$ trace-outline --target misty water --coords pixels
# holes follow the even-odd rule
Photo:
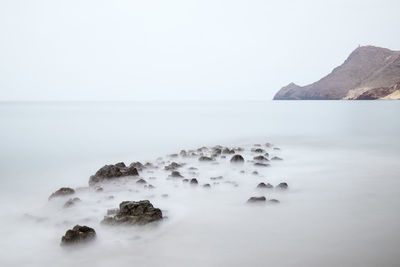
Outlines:
[[[0,232],[0,266],[268,266],[398,266],[400,261],[400,214],[399,210],[400,198],[400,103],[393,101],[344,102],[340,101],[288,101],[216,102],[114,102],[44,103],[4,102],[0,104],[0,203],[1,209]],[[167,161],[186,162],[181,172],[186,178],[198,177],[200,186],[185,185],[181,180],[166,180],[169,173],[159,168],[150,172],[144,171],[139,174],[157,188],[151,190],[130,182],[105,186],[103,192],[87,191],[89,177],[105,164],[112,164],[122,161],[128,164],[136,161],[157,163],[158,156]],[[271,156],[280,156],[284,161],[271,161],[271,167],[256,167],[250,162],[240,165],[232,165],[227,158],[218,160],[217,164],[200,162],[196,159],[170,158],[166,156],[184,149],[218,145],[233,147],[241,146],[247,149],[242,153],[246,160],[252,160],[254,144],[260,144]],[[162,211],[166,219],[152,226],[114,227],[101,226],[100,222],[108,209],[116,208],[121,201],[148,199]],[[97,239],[90,244],[74,249],[63,249],[60,245],[61,236],[76,224],[89,225],[97,231]],[[78,188],[76,195],[83,201],[67,209],[62,207],[68,197],[48,201],[49,194],[64,186]],[[249,197],[261,195],[280,200],[279,204],[251,205],[245,203]],[[255,189],[259,182],[275,184],[286,181],[290,188],[286,191]],[[191,166],[198,168],[198,174],[191,174],[187,169]],[[224,176],[217,185],[209,177]],[[274,150],[263,145],[268,142],[282,150]],[[202,188],[203,183],[211,183],[211,189]]]

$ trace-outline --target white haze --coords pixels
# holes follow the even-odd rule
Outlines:
[[[398,250],[400,243],[398,206],[400,199],[400,159],[398,138],[400,131],[397,121],[400,108],[397,102],[347,102],[325,101],[269,102],[199,102],[62,103],[9,103],[0,105],[0,148],[0,199],[2,214],[0,222],[0,266],[267,266],[397,266],[400,260]],[[222,160],[219,165],[200,164],[194,159],[183,168],[182,173],[190,178],[186,168],[190,166],[204,167],[199,174],[200,183],[212,182],[209,177],[223,175],[224,179],[209,190],[191,187],[179,181],[166,181],[167,172],[142,173],[143,177],[156,186],[155,190],[145,190],[135,184],[118,187],[106,187],[103,193],[78,191],[82,203],[68,209],[61,208],[66,199],[47,200],[48,196],[61,186],[86,187],[90,175],[103,165],[123,161],[128,164],[134,161],[154,161],[157,157],[187,149],[213,145],[244,146],[251,149],[252,144],[271,142],[283,150],[269,152],[284,158],[283,162],[273,162],[270,168],[259,168],[259,176],[250,174],[255,168],[250,163],[241,168]],[[108,208],[114,208],[123,200],[148,199],[169,218],[154,227],[110,228],[100,226],[99,222]],[[93,244],[73,250],[64,250],[59,245],[61,236],[76,223],[86,224],[95,228],[99,237]],[[287,192],[271,191],[256,191],[255,186],[262,181],[275,184],[286,180],[291,188]],[[277,205],[250,206],[245,204],[248,197],[262,195],[282,201]],[[251,159],[252,153],[244,152],[245,159]],[[223,181],[236,181],[238,187]],[[170,198],[160,197],[167,192]],[[35,218],[48,218],[37,222]]]
[[[337,0],[319,1],[315,0],[225,1],[212,0],[198,1],[177,0],[167,1],[158,0],[146,1],[117,0],[113,1],[91,0],[71,0],[65,1],[43,0],[1,0],[0,5],[0,100],[134,100],[155,99],[162,100],[197,99],[270,99],[278,89],[292,81],[302,85],[318,80],[344,61],[348,54],[359,45],[374,45],[399,50],[400,46],[398,13],[400,2],[396,0]]]

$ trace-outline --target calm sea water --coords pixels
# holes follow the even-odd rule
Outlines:
[[[400,231],[400,214],[398,210],[400,202],[400,102],[392,101],[277,101],[253,102],[170,102],[44,103],[0,102],[0,206],[3,210],[0,225],[0,266],[9,266],[141,266],[247,266],[251,265],[294,266],[400,266]],[[126,192],[115,192],[115,204],[104,203],[91,195],[84,196],[90,205],[67,213],[55,204],[48,203],[47,197],[61,186],[86,187],[89,176],[106,163],[148,161],[180,150],[221,144],[230,146],[245,145],[270,142],[283,149],[278,154],[285,160],[261,173],[262,178],[272,182],[287,181],[290,186],[289,192],[277,196],[282,202],[273,207],[249,207],[243,204],[248,197],[258,193],[250,190],[260,181],[233,176],[241,182],[238,190],[188,191],[178,186],[168,189],[171,197],[167,200],[147,194],[130,195]],[[101,228],[97,223],[109,205],[117,205],[119,200],[134,200],[152,196],[152,202],[167,211],[169,220],[155,230],[139,229],[110,230]],[[74,251],[65,251],[59,247],[60,236],[75,223],[86,223],[96,228],[99,238],[94,245]],[[24,214],[46,218],[45,222],[30,221]],[[229,165],[221,165],[221,172],[228,173]]]

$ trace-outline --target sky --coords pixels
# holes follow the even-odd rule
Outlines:
[[[0,100],[5,101],[93,101],[178,100],[269,100],[281,87],[293,82],[300,85],[309,84],[321,78],[343,62],[358,45],[374,45],[400,51],[400,23],[398,16],[400,0],[301,0],[251,0],[235,1],[145,0],[141,1],[129,0],[68,0],[64,1],[48,0],[0,0]]]

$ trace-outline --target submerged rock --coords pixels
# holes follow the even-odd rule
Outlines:
[[[251,197],[246,201],[249,203],[265,202],[266,201],[266,197],[262,196],[258,197]]]
[[[92,186],[105,181],[109,181],[123,176],[137,176],[138,174],[137,168],[133,166],[138,166],[138,163],[141,164],[140,162],[136,163],[132,163],[129,167],[126,167],[124,163],[121,162],[114,165],[106,165],[99,169],[95,174],[90,177],[89,181],[89,185]]]
[[[284,160],[282,158],[275,156],[270,159],[272,160]]]
[[[81,202],[81,199],[77,197],[76,198],[72,198],[70,199],[65,203],[63,207],[66,208],[70,207],[74,205],[79,202]]]
[[[262,163],[256,162],[258,163],[254,163],[254,166],[261,167],[268,167],[271,165],[269,164]]]
[[[55,198],[55,197],[59,197],[73,194],[75,193],[75,190],[71,188],[67,187],[63,187],[59,189],[53,193],[49,196],[49,200]]]
[[[239,154],[235,155],[231,158],[230,162],[231,161],[233,163],[240,163],[244,162],[244,158]]]
[[[233,149],[225,148],[222,150],[222,154],[234,154],[235,152],[235,150]]]
[[[211,185],[208,183],[207,183],[202,186],[205,188],[211,188]]]
[[[255,157],[252,159],[259,161],[269,161],[267,158],[261,155]]]
[[[199,156],[199,161],[204,161],[202,162],[207,161],[212,161],[214,160],[210,157],[205,156],[201,156],[200,158]]]
[[[181,172],[176,171],[172,171],[170,175],[169,176],[169,177],[176,178],[183,178],[183,176],[179,173]]]
[[[166,170],[176,170],[178,168],[182,167],[182,165],[175,162],[173,162],[163,168]]]
[[[146,184],[147,183],[146,180],[142,179],[140,179],[135,182],[138,184]]]
[[[276,186],[278,187],[276,188],[284,190],[288,189],[288,184],[286,182],[282,182]]]
[[[190,185],[191,184],[197,185],[198,183],[198,182],[196,178],[192,178],[190,181]]]
[[[251,149],[252,152],[259,153],[264,153],[265,151],[264,150],[260,148],[255,148],[257,149]]]
[[[276,204],[280,203],[280,201],[276,199],[271,199],[267,201],[272,204]]]
[[[269,189],[274,188],[272,187],[274,186],[269,183],[266,184],[262,182],[258,184],[257,187],[258,188],[267,188]]]
[[[143,225],[159,220],[163,218],[161,210],[153,207],[149,200],[142,200],[140,201],[125,201],[119,204],[119,209],[114,216],[105,216],[101,223],[108,225],[119,225],[123,224],[128,225]]]
[[[94,229],[87,226],[83,226],[77,225],[72,229],[69,229],[62,238],[61,241],[61,246],[73,245],[76,244],[85,243],[91,241],[93,241],[96,237],[96,233]]]

